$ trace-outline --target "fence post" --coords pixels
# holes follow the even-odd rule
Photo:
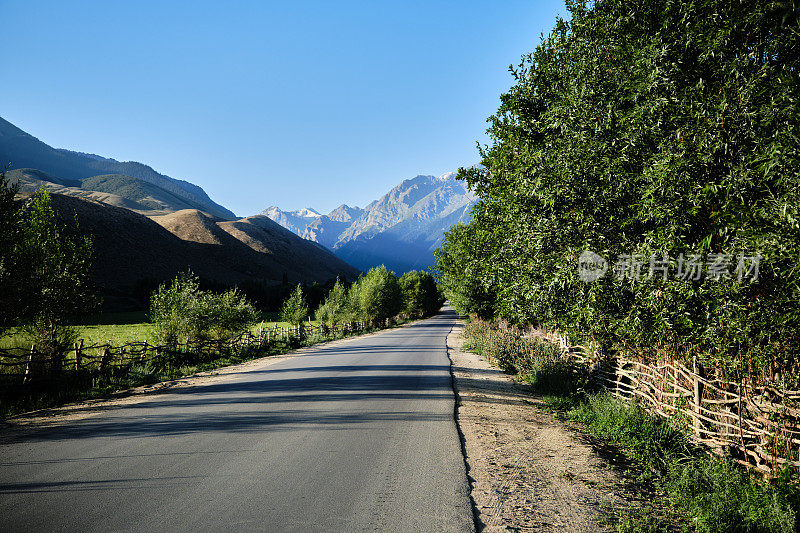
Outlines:
[[[31,369],[34,356],[35,352],[35,344],[32,344],[30,352],[28,357],[28,361],[27,361],[25,374],[23,378],[23,384],[27,383],[31,378]]]
[[[694,432],[698,438],[702,438],[702,425],[699,417],[702,416],[701,405],[702,407],[703,385],[701,380],[702,376],[702,366],[698,364],[697,356],[694,356],[693,361],[693,409],[696,415],[694,419]]]
[[[99,365],[99,371],[102,372],[104,371],[108,363],[108,361],[110,354],[108,347],[109,346],[105,346],[102,351],[101,358]]]
[[[78,343],[75,344],[75,372],[80,371],[82,364],[82,350],[84,339],[80,339]]]

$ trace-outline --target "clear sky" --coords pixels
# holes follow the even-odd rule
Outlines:
[[[201,185],[214,200],[245,217],[274,204],[286,210],[309,206],[326,213],[342,203],[364,206],[404,179],[420,174],[439,174],[478,162],[475,141],[485,142],[486,119],[499,107],[499,95],[513,83],[507,67],[536,46],[566,9],[560,1],[408,2],[371,1],[287,2],[247,1],[52,1],[0,0],[0,69],[0,115],[50,145],[148,164],[160,172]]]

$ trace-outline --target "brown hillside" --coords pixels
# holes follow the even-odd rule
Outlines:
[[[67,220],[77,217],[82,232],[92,235],[95,252],[93,274],[107,301],[117,308],[119,303],[131,298],[136,288],[149,281],[163,281],[189,269],[201,277],[227,284],[234,284],[249,279],[279,283],[285,273],[290,281],[323,282],[335,276],[342,276],[352,279],[357,275],[357,271],[333,255],[281,228],[284,235],[264,242],[267,252],[259,251],[233,237],[209,217],[195,210],[186,210],[159,218],[165,227],[146,217],[135,212],[94,201],[53,194],[52,199],[54,209]],[[174,235],[167,227],[179,234]]]
[[[214,219],[208,215],[200,211],[193,209],[187,209],[160,216],[151,216],[150,218],[169,231],[183,240],[199,243],[221,245],[224,239],[227,235],[221,230]]]

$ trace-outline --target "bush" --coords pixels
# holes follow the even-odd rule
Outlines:
[[[155,325],[155,335],[161,341],[169,344],[191,342],[204,339],[223,340],[245,329],[257,320],[257,314],[254,308],[241,293],[234,289],[218,294],[200,290],[198,278],[189,272],[178,276],[170,284],[162,284],[151,296],[149,318]]]
[[[473,318],[467,325],[464,333],[468,348],[485,357],[506,372],[519,374],[533,385],[541,392],[549,394],[573,394],[584,390],[588,384],[588,368],[563,356],[559,347],[543,339],[522,337],[517,333],[499,330],[496,323]]]

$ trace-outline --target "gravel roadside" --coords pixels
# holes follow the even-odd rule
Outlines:
[[[602,514],[603,508],[618,508],[625,505],[624,483],[620,476],[593,448],[586,438],[542,408],[542,402],[531,391],[529,386],[504,373],[476,354],[463,351],[461,334],[464,324],[459,322],[447,338],[448,353],[451,359],[457,397],[457,420],[462,437],[475,511],[476,526],[483,532],[508,531],[608,531],[610,527]]]

